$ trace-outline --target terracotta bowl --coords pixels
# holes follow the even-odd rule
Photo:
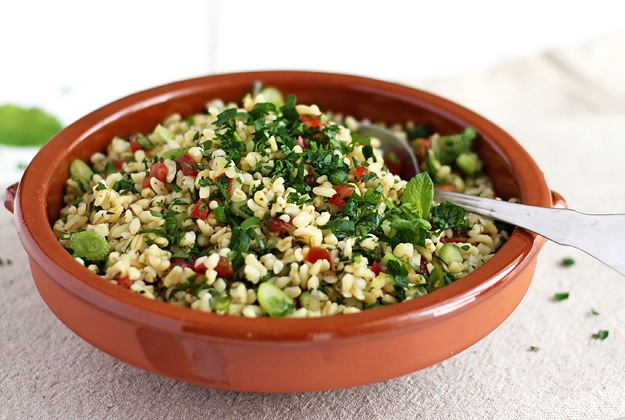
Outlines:
[[[527,204],[549,207],[564,205],[564,200],[549,190],[542,173],[526,151],[509,135],[484,118],[456,104],[420,90],[381,81],[347,75],[285,71],[217,75],[178,82],[136,93],[97,110],[64,129],[41,149],[27,169],[20,183],[6,190],[5,206],[13,211],[19,236],[29,256],[33,278],[44,301],[65,325],[89,343],[120,360],[153,373],[196,384],[225,389],[264,392],[295,392],[343,388],[385,380],[413,372],[452,357],[486,336],[510,315],[528,290],[543,239],[517,227],[508,241],[484,267],[451,285],[414,300],[356,314],[309,319],[249,319],[205,313],[150,300],[109,283],[75,262],[54,236],[51,226],[59,213],[70,162],[77,157],[86,160],[95,152],[102,151],[113,136],[151,129],[165,117],[175,112],[185,115],[202,111],[205,103],[215,97],[238,102],[257,80],[278,87],[285,93],[297,95],[298,103],[316,103],[323,109],[390,123],[412,120],[430,125],[444,135],[470,125],[480,134],[476,146],[501,197],[518,197]]]

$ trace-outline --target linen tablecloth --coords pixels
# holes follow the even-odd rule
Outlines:
[[[0,418],[136,419],[141,418],[303,418],[312,419],[343,418],[502,419],[614,419],[625,414],[625,278],[577,250],[547,243],[540,255],[533,283],[517,310],[494,332],[467,350],[442,363],[393,380],[349,389],[301,394],[251,394],[203,388],[150,374],[125,364],[90,346],[60,323],[42,301],[32,281],[26,255],[17,238],[11,214],[0,208],[0,395]],[[588,213],[625,212],[625,66],[625,34],[615,34],[587,44],[560,48],[535,56],[505,62],[495,68],[440,80],[414,80],[409,76],[395,81],[429,90],[456,101],[488,117],[512,134],[532,155],[545,174],[549,187],[565,196],[570,207]],[[605,341],[592,336],[602,329],[610,332]],[[575,265],[565,268],[560,262],[567,257],[574,258]],[[557,302],[552,297],[565,291],[570,299]]]

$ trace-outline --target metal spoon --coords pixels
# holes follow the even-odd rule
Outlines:
[[[569,209],[549,208],[512,203],[504,201],[438,190],[434,193],[436,201],[448,201],[458,205],[470,212],[485,216],[526,229],[561,245],[571,246],[586,253],[625,276],[625,254],[623,250],[623,228],[625,224],[625,214],[586,214]],[[377,138],[385,152],[392,151],[402,163],[401,176],[408,179],[420,172],[415,154],[407,143],[389,130],[371,124],[360,124],[356,131],[359,135]]]

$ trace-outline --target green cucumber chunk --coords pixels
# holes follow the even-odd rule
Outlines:
[[[84,184],[88,184],[91,180],[94,173],[92,169],[83,161],[79,159],[76,159],[71,162],[70,167],[70,177],[75,181],[80,182]]]
[[[472,176],[481,170],[482,166],[482,162],[476,153],[471,152],[466,153],[461,153],[456,159],[456,165],[464,174],[468,176]]]
[[[258,288],[257,297],[258,301],[262,309],[271,317],[282,317],[294,311],[295,307],[293,299],[286,294],[283,290],[271,283],[267,282],[262,282]]]
[[[264,97],[267,102],[273,103],[276,107],[280,108],[285,104],[284,99],[282,93],[278,88],[272,86],[268,86],[263,88],[260,92]]]
[[[448,266],[454,262],[462,263],[463,259],[462,255],[461,250],[458,246],[452,243],[445,243],[441,248],[438,253],[438,258],[444,262]]]

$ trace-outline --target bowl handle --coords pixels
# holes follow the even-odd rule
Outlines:
[[[19,183],[14,183],[7,188],[5,192],[4,199],[4,205],[6,209],[12,213],[14,212],[14,203],[17,195],[17,191]]]
[[[552,198],[552,207],[555,208],[568,208],[568,204],[562,195],[561,195],[557,192],[550,190]]]

